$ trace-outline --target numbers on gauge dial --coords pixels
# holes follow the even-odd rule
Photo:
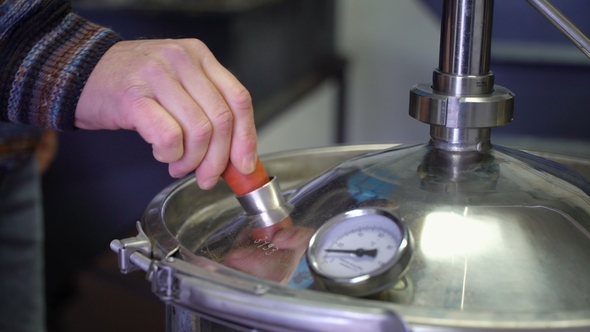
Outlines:
[[[340,278],[352,278],[372,273],[382,267],[394,258],[401,239],[401,233],[398,227],[388,218],[374,215],[361,218],[355,218],[336,225],[325,233],[319,244],[318,252],[319,258],[318,263],[320,272],[326,276]]]

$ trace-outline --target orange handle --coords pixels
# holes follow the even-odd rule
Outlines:
[[[237,196],[242,196],[262,187],[270,181],[269,177],[260,160],[258,158],[254,172],[245,175],[239,172],[231,162],[228,165],[222,176],[225,181]]]

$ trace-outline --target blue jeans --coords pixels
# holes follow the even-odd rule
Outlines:
[[[10,172],[0,179],[0,331],[20,332],[29,331],[37,332],[45,330],[44,287],[43,274],[43,224],[42,201],[40,177],[35,160],[31,160],[23,167],[15,171]]]

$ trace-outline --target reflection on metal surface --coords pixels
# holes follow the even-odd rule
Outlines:
[[[465,207],[464,214],[460,215],[450,212],[434,212],[429,214],[425,217],[420,242],[421,250],[425,256],[431,259],[435,259],[441,261],[454,259],[458,255],[466,254],[475,255],[485,251],[492,251],[494,247],[503,245],[499,227],[495,220],[488,216],[475,216],[472,218],[467,215],[468,207]]]
[[[339,213],[358,208],[377,207],[391,210],[403,217],[414,236],[415,244],[413,259],[403,280],[370,297],[362,305],[395,311],[408,319],[416,327],[433,324],[455,329],[488,326],[499,328],[525,326],[530,328],[547,327],[577,328],[590,327],[590,279],[579,276],[590,275],[590,185],[586,179],[562,166],[521,152],[495,146],[487,156],[472,152],[437,153],[430,145],[406,145],[383,150],[383,146],[377,146],[361,157],[340,157],[343,151],[333,148],[308,150],[309,157],[296,152],[263,160],[268,170],[280,180],[287,199],[295,207],[292,214],[293,228],[282,229],[270,238],[255,243],[239,206],[228,189],[220,186],[206,193],[199,190],[193,180],[181,184],[153,202],[159,209],[149,210],[144,219],[146,232],[152,239],[173,236],[185,260],[209,259],[249,274],[261,281],[278,282],[293,292],[316,288],[303,255],[308,239],[325,222]],[[162,229],[167,227],[166,234],[155,234],[148,231]],[[313,169],[309,160],[326,166]],[[571,159],[573,167],[588,167]],[[344,162],[330,169],[333,160]],[[293,174],[301,176],[302,181],[297,181]]]
[[[292,209],[290,205],[286,203],[279,186],[276,177],[271,177],[270,181],[263,186],[245,195],[236,197],[238,201],[243,208],[252,227],[261,228],[269,227],[278,223],[288,217]]]
[[[418,167],[418,175],[421,180],[421,187],[425,190],[446,194],[456,193],[461,195],[490,193],[495,191],[497,182],[499,175],[499,165],[492,154],[475,151],[449,151],[432,148],[426,153],[421,163]]]
[[[257,277],[285,284],[291,280],[306,249],[310,238],[313,234],[313,230],[303,227],[288,227],[280,230],[275,233],[271,237],[253,240],[249,235],[250,229],[246,228],[243,233],[239,235],[229,251],[221,261],[223,265],[231,267]]]

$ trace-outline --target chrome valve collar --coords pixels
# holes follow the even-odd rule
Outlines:
[[[269,182],[260,188],[242,196],[235,196],[244,210],[248,219],[250,219],[250,223],[253,228],[259,228],[268,227],[273,225],[288,217],[293,209],[291,205],[286,202],[282,194],[276,177],[271,177]]]

